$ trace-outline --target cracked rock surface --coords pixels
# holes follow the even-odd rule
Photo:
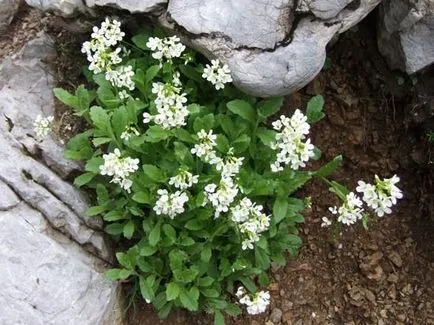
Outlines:
[[[7,27],[11,22],[14,16],[18,9],[20,2],[20,0],[0,0],[0,31],[1,31]]]
[[[399,69],[411,74],[420,70],[428,66],[434,62],[434,0],[388,0],[380,5],[380,16],[378,24],[378,46],[380,51],[386,58],[389,64],[392,69]]]
[[[0,324],[10,325],[14,324],[37,325],[41,324],[88,325],[116,324],[117,289],[115,285],[103,277],[104,268],[111,255],[100,229],[100,222],[96,219],[87,219],[83,217],[87,204],[85,197],[74,187],[64,180],[77,166],[63,158],[63,147],[54,139],[49,137],[41,143],[34,140],[33,122],[37,115],[53,115],[54,106],[52,93],[53,79],[46,63],[55,53],[51,39],[42,33],[29,43],[18,53],[4,60],[0,65],[0,288],[0,304],[4,307],[0,317]]]

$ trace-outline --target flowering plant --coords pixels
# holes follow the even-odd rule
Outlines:
[[[55,96],[87,120],[92,128],[70,139],[65,157],[85,161],[85,172],[74,180],[77,186],[86,186],[95,191],[97,204],[87,211],[88,216],[101,215],[106,222],[105,231],[116,239],[124,239],[125,250],[116,254],[120,266],[105,273],[112,280],[130,280],[146,301],[153,304],[162,318],[174,307],[182,307],[191,311],[204,310],[214,314],[216,324],[224,324],[223,313],[238,315],[241,311],[239,305],[246,305],[248,313],[255,314],[265,311],[270,299],[269,292],[257,290],[257,286],[266,286],[268,282],[267,272],[272,262],[285,265],[285,253],[296,254],[301,243],[296,224],[303,222],[304,200],[290,196],[313,177],[326,177],[341,164],[340,155],[317,171],[303,171],[307,161],[319,157],[320,153],[308,139],[310,124],[323,118],[321,96],[312,97],[305,113],[297,109],[291,117],[281,116],[268,128],[267,120],[279,111],[283,103],[282,98],[260,100],[243,94],[230,84],[232,80],[228,66],[213,59],[211,66],[182,44],[176,36],[166,37],[157,31],[158,37],[151,37],[151,32],[144,32],[132,37],[133,44],[126,43],[119,22],[107,20],[99,27],[94,27],[91,40],[84,43],[82,49],[90,63],[86,74],[90,83],[96,84],[96,90],[88,90],[82,85],[72,94],[62,89],[55,89]]]

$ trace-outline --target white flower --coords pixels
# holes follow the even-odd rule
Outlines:
[[[359,197],[357,197],[352,191],[346,195],[346,199],[344,203],[339,208],[335,207],[330,207],[329,210],[331,213],[338,216],[338,222],[341,222],[342,224],[349,225],[356,223],[359,220],[363,218],[363,213],[362,204],[363,204]]]
[[[122,61],[119,54],[122,52],[122,48],[118,47],[113,50],[113,47],[117,45],[122,40],[125,35],[125,33],[120,30],[121,23],[116,20],[110,21],[107,17],[106,20],[102,23],[100,28],[95,26],[91,35],[91,41],[84,42],[81,51],[87,55],[87,60],[90,62],[89,69],[95,73],[100,73],[111,69],[112,66],[117,64]]]
[[[134,75],[133,67],[129,65],[127,66],[120,66],[118,67],[114,70],[110,70],[105,73],[105,79],[110,82],[113,86],[119,88],[123,88],[123,87],[127,88],[131,91],[135,89],[135,84],[132,78]]]
[[[185,192],[177,191],[173,194],[169,194],[167,190],[163,189],[159,189],[157,192],[159,197],[153,209],[157,215],[166,215],[173,219],[177,215],[185,212],[184,205],[188,200],[188,196]]]
[[[215,209],[215,218],[218,218],[222,212],[227,212],[231,203],[235,200],[235,198],[238,193],[238,187],[231,178],[227,177],[228,178],[222,178],[218,186],[215,184],[209,184],[205,186],[205,193],[206,197],[211,203]]]
[[[247,312],[252,315],[263,313],[267,308],[270,303],[270,295],[268,291],[261,291],[257,293],[250,295],[246,292],[244,288],[240,287],[237,292],[236,295],[239,300],[239,303],[243,304],[247,306]]]
[[[272,123],[274,129],[281,132],[276,134],[275,142],[271,144],[272,149],[277,150],[276,160],[270,166],[272,172],[276,172],[284,170],[282,165],[290,165],[292,169],[296,170],[307,165],[304,163],[314,156],[314,146],[311,144],[310,139],[304,140],[309,133],[310,126],[307,122],[307,117],[297,109],[291,118],[282,115],[279,120]]]
[[[162,60],[164,58],[170,60],[173,58],[180,57],[182,53],[186,48],[181,42],[180,44],[180,39],[176,36],[171,36],[173,37],[168,37],[161,39],[157,37],[150,37],[147,41],[146,46],[153,51],[152,57],[158,60]]]
[[[202,159],[204,162],[208,162],[216,160],[216,154],[214,148],[216,145],[216,141],[217,135],[213,134],[213,130],[209,130],[208,134],[203,128],[202,130],[197,133],[199,143],[194,145],[194,148],[191,149],[191,153]]]
[[[152,93],[157,94],[157,97],[154,101],[157,111],[157,115],[153,116],[146,112],[143,115],[143,122],[148,123],[152,120],[157,124],[166,129],[180,127],[186,125],[186,121],[185,120],[189,113],[186,104],[187,100],[186,93],[181,93],[181,88],[175,86],[171,84],[157,82],[152,84]]]
[[[121,154],[120,150],[116,148],[112,153],[107,154],[103,154],[104,164],[99,166],[100,171],[101,175],[113,176],[111,182],[115,183],[119,185],[129,193],[132,185],[132,181],[128,177],[133,173],[138,170],[139,159],[134,159],[130,157],[121,158]]]
[[[216,166],[216,170],[220,172],[222,177],[232,177],[237,174],[238,174],[243,162],[244,158],[245,157],[235,157],[233,154],[233,148],[230,148],[228,152],[226,157],[222,159],[216,156],[212,158],[208,161],[210,164],[214,164]]]
[[[259,234],[267,230],[270,224],[270,217],[266,215],[262,212],[264,206],[260,205],[257,205],[250,200],[249,198],[245,197],[235,206],[231,208],[231,219],[237,224],[240,231],[243,237],[242,248],[243,250],[250,249],[254,248],[253,244],[259,240],[260,238]]]
[[[134,127],[130,126],[129,125],[121,135],[120,138],[125,141],[129,141],[129,139],[133,136],[139,136],[140,134],[138,130]]]
[[[392,211],[391,207],[397,203],[397,200],[403,197],[402,191],[395,185],[400,181],[399,177],[395,175],[391,178],[382,180],[375,174],[375,185],[359,181],[356,191],[363,194],[363,201],[371,208],[375,211],[378,217],[382,217],[386,214],[390,214]]]
[[[225,64],[221,67],[219,60],[211,60],[211,66],[207,64],[202,75],[202,77],[213,84],[217,90],[222,89],[225,87],[224,83],[228,83],[233,81],[231,76],[229,67]]]
[[[322,221],[321,226],[322,228],[329,227],[332,223],[333,222],[326,217],[322,217]],[[336,210],[332,209],[333,211],[332,213]]]
[[[51,130],[54,117],[52,116],[45,117],[45,118],[40,115],[39,114],[33,124],[34,130],[36,134],[36,139],[39,141],[43,140],[48,134]]]
[[[170,178],[169,183],[169,185],[172,185],[181,190],[184,190],[189,188],[198,183],[198,179],[199,177],[198,175],[194,175],[187,171],[181,171],[175,176]]]

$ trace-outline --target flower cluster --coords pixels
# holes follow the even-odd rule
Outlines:
[[[120,30],[121,23],[116,20],[110,21],[108,18],[102,23],[100,28],[95,26],[91,35],[91,41],[84,42],[81,51],[87,55],[87,60],[90,62],[89,69],[90,70],[97,74],[111,69],[111,67],[122,62],[120,55],[122,48],[120,47],[113,48],[122,40],[125,35],[125,33]]]
[[[191,149],[191,153],[202,159],[205,162],[215,161],[216,157],[216,153],[214,149],[216,145],[216,141],[217,137],[211,129],[208,133],[203,129],[197,133],[197,138],[198,136],[199,143],[195,144],[193,149]]]
[[[235,157],[233,154],[233,148],[231,147],[228,152],[226,157],[222,158],[218,157],[214,155],[214,157],[210,159],[209,163],[215,165],[217,172],[218,170],[223,178],[229,177],[232,177],[237,174],[239,173],[241,167],[244,160],[244,157]]]
[[[160,82],[155,82],[152,87],[152,93],[158,95],[154,102],[157,110],[157,115],[153,116],[147,112],[143,113],[143,122],[148,123],[152,120],[163,128],[167,129],[179,127],[186,125],[186,121],[185,120],[189,113],[189,112],[185,104],[187,102],[186,93],[181,93],[181,88],[175,86],[169,83],[164,84]]]
[[[170,61],[173,58],[180,57],[182,53],[186,48],[180,41],[179,37],[175,36],[171,36],[173,37],[168,37],[161,39],[157,37],[150,37],[146,45],[152,52],[153,50],[152,57],[158,60],[162,60],[164,58]]]
[[[212,205],[215,209],[215,218],[218,218],[222,212],[228,212],[230,206],[233,202],[239,190],[237,185],[232,178],[228,177],[222,177],[218,185],[212,183],[205,186],[205,190],[206,198],[210,201]]]
[[[118,184],[129,193],[132,185],[132,181],[128,177],[133,173],[138,170],[139,159],[134,159],[130,157],[121,158],[121,154],[120,150],[116,148],[112,153],[107,154],[103,154],[104,164],[99,166],[101,175],[113,176],[111,182]]]
[[[221,67],[219,60],[211,60],[211,66],[207,64],[202,75],[203,78],[210,82],[215,86],[216,90],[222,89],[225,87],[225,83],[228,83],[233,81],[231,76],[229,67],[225,64]]]
[[[184,205],[188,200],[188,196],[185,192],[177,191],[173,194],[169,194],[167,190],[163,189],[158,189],[157,193],[159,197],[153,209],[157,215],[166,215],[173,219],[177,215],[185,212]]]
[[[105,75],[106,80],[111,82],[110,83],[115,87],[120,88],[124,87],[132,91],[135,87],[135,85],[132,79],[134,75],[133,67],[129,65],[125,66],[120,66],[112,70],[107,71]]]
[[[183,190],[187,189],[198,183],[198,179],[199,177],[198,175],[194,175],[187,171],[182,170],[175,176],[170,178],[169,183],[169,185],[173,185],[176,188]]]
[[[307,118],[301,111],[297,109],[291,118],[282,115],[279,120],[272,123],[274,129],[280,132],[276,134],[275,141],[272,145],[272,149],[279,150],[276,157],[276,161],[270,165],[272,172],[277,172],[283,170],[282,165],[290,165],[293,170],[297,170],[301,167],[306,167],[305,163],[312,157],[314,156],[314,146],[311,144],[310,139],[303,141],[309,133],[310,126],[307,122]]]
[[[338,221],[346,225],[350,225],[355,223],[359,220],[363,218],[363,209],[361,208],[363,204],[359,197],[357,197],[352,191],[346,195],[346,199],[344,203],[338,208],[336,206],[328,208],[331,213],[338,216]]]
[[[128,126],[125,130],[120,136],[121,139],[125,141],[129,141],[129,139],[133,136],[139,136],[140,134],[138,130],[134,127],[130,126]]]
[[[254,248],[253,243],[257,242],[260,238],[259,234],[267,230],[270,224],[270,216],[265,215],[262,211],[264,206],[260,205],[257,205],[247,198],[243,198],[235,207],[231,208],[231,217],[234,222],[238,224],[238,228],[243,235],[242,249],[245,250]]]
[[[256,293],[250,296],[243,287],[239,287],[236,293],[236,297],[239,299],[239,303],[247,306],[247,312],[252,315],[259,314],[265,312],[266,308],[270,303],[270,295],[268,291],[261,291]]]
[[[51,130],[52,124],[54,117],[52,116],[45,117],[45,118],[40,115],[39,114],[33,124],[34,128],[34,132],[36,133],[36,139],[39,141],[43,140]]]
[[[391,207],[397,203],[397,199],[401,199],[403,196],[402,191],[395,185],[400,181],[399,177],[395,175],[391,178],[382,180],[375,174],[375,185],[359,181],[356,191],[363,194],[363,200],[368,206],[374,210],[378,217],[382,217],[386,214],[390,214],[392,212]]]

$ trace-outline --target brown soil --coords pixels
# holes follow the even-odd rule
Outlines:
[[[348,32],[329,50],[329,66],[308,87],[288,97],[284,111],[291,112],[297,107],[303,107],[312,94],[324,95],[326,118],[313,127],[313,143],[323,150],[323,160],[313,165],[318,166],[339,154],[344,156],[344,165],[333,177],[353,189],[360,178],[370,182],[375,174],[386,177],[397,174],[402,178],[401,186],[405,195],[392,216],[372,220],[367,231],[361,226],[327,230],[320,227],[322,216],[329,216],[328,207],[338,203],[324,184],[317,181],[310,183],[299,195],[312,197],[313,207],[305,213],[306,222],[301,229],[304,244],[297,259],[292,260],[283,268],[272,269],[270,273],[272,281],[269,287],[273,299],[270,308],[264,315],[257,317],[241,316],[235,319],[227,319],[227,324],[238,325],[284,324],[301,325],[316,324],[329,325],[427,325],[434,324],[434,181],[434,147],[426,141],[427,130],[434,129],[434,72],[429,71],[419,77],[415,86],[407,76],[390,72],[376,49],[375,38],[369,27],[373,23],[369,21]],[[71,90],[84,81],[80,76],[79,45],[82,36],[70,33],[50,15],[23,6],[8,31],[0,36],[0,59],[18,50],[39,31],[46,29],[55,37],[58,57],[54,63],[58,85]],[[151,307],[141,300],[127,311],[126,325],[185,324],[212,324],[209,315],[187,313],[181,310],[173,311],[166,320],[160,321]],[[79,120],[63,107],[59,106],[56,113],[62,137],[67,138],[83,126]],[[401,86],[398,79],[406,81]]]

